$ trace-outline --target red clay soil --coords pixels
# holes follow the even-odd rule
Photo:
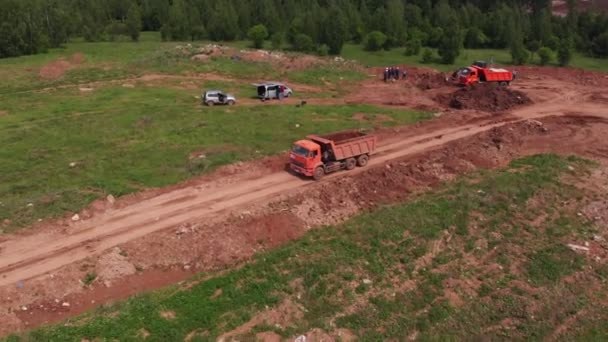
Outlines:
[[[448,81],[443,73],[435,72],[425,72],[423,73],[415,73],[411,75],[408,75],[408,79],[420,89],[423,90],[427,90],[445,87],[449,85]]]
[[[465,88],[461,88],[450,94],[441,94],[436,97],[438,102],[455,109],[472,109],[481,110],[489,112],[501,112],[515,107],[532,103],[532,100],[524,93],[520,91],[514,90],[504,87],[500,87],[494,84],[480,84]]]
[[[70,69],[75,65],[82,64],[85,59],[83,53],[76,53],[70,56],[69,60],[61,59],[49,63],[41,68],[38,75],[42,78],[51,80],[60,78]]]

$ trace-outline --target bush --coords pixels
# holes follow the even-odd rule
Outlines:
[[[425,48],[422,53],[422,57],[421,62],[425,64],[428,64],[433,62],[434,58],[434,54],[432,50],[428,48]]]
[[[379,31],[373,31],[368,34],[367,35],[364,40],[365,40],[364,46],[366,51],[378,51],[383,48],[387,40],[387,36],[383,33]]]
[[[530,52],[525,48],[523,44],[514,44],[511,48],[512,63],[516,65],[522,65],[527,63],[530,58]]]
[[[417,38],[412,38],[406,43],[405,54],[407,56],[411,56],[418,55],[420,52],[422,48],[422,42]]]
[[[543,45],[550,48],[550,49],[554,51],[558,50],[559,46],[560,46],[560,42],[559,38],[555,36],[551,36]]]
[[[592,46],[592,51],[595,56],[603,58],[608,57],[608,32],[604,32],[593,39],[591,46]]]
[[[538,50],[538,54],[540,59],[540,64],[544,66],[548,64],[552,61],[553,57],[553,52],[547,47],[543,47]]]
[[[325,44],[321,44],[317,49],[317,54],[320,56],[327,56],[329,53],[329,46]]]
[[[284,41],[284,33],[280,32],[275,32],[271,37],[272,49],[277,50],[281,49],[282,45]]]
[[[312,38],[305,34],[297,34],[294,40],[294,49],[298,51],[305,52],[310,52],[314,50],[314,44]]]
[[[571,40],[571,39],[566,38],[561,41],[557,52],[559,65],[562,66],[567,66],[570,62],[572,57],[573,51],[573,44]]]
[[[264,41],[268,36],[268,31],[266,27],[262,24],[258,24],[250,28],[247,33],[248,38],[252,41],[254,48],[255,48],[259,49],[263,47],[263,43]]]

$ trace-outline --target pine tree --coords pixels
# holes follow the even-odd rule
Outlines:
[[[441,62],[444,64],[453,64],[460,53],[463,44],[463,40],[459,25],[456,16],[452,14],[452,18],[447,20],[447,24],[445,28],[443,36],[439,44],[438,53],[441,58]]]
[[[173,40],[187,40],[190,30],[188,25],[187,14],[187,10],[186,5],[184,0],[174,0],[173,4],[170,9],[169,16],[166,29],[170,39]]]
[[[142,27],[141,15],[139,7],[135,2],[132,2],[127,13],[127,17],[126,24],[128,32],[130,36],[133,41],[139,41],[140,32]]]
[[[231,1],[220,1],[222,2],[217,2],[208,25],[208,32],[211,39],[217,41],[230,41],[236,39],[239,34],[238,17]]]
[[[340,54],[341,51],[344,44],[347,39],[348,31],[348,25],[344,14],[339,7],[333,7],[329,12],[325,20],[322,43],[327,44],[329,54],[336,55]]]

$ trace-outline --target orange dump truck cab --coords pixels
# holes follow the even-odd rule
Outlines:
[[[316,180],[321,179],[325,174],[344,169],[351,170],[358,166],[366,166],[370,156],[375,152],[377,143],[377,136],[359,132],[350,131],[321,136],[310,135],[304,140],[295,141],[290,154],[290,167],[295,173],[314,178]]]
[[[483,64],[477,62],[476,64],[460,71],[459,76],[459,82],[461,85],[468,86],[472,84],[484,82],[498,82],[502,86],[507,86],[514,78],[513,72],[499,68],[488,68]]]

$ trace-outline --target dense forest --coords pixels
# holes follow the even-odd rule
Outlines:
[[[45,52],[48,48],[60,47],[72,38],[81,37],[88,41],[109,41],[119,39],[139,40],[140,31],[160,31],[163,40],[203,40],[228,41],[248,38],[258,47],[264,40],[270,40],[273,46],[323,54],[339,54],[345,42],[361,43],[369,50],[404,48],[405,54],[431,53],[424,47],[435,48],[443,63],[452,63],[462,48],[509,48],[515,64],[524,64],[534,52],[542,57],[552,51],[556,53],[561,64],[567,64],[573,50],[597,57],[608,57],[608,15],[600,13],[570,11],[566,17],[552,16],[549,0],[205,0],[0,0],[0,58]],[[577,0],[568,0],[569,8],[575,8]]]

